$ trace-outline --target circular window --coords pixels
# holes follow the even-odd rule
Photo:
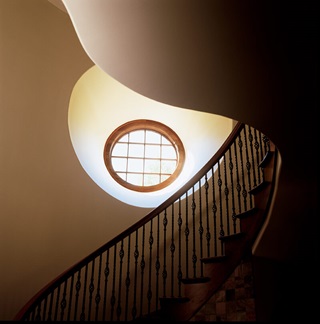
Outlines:
[[[121,185],[129,189],[141,192],[148,192],[160,190],[172,183],[181,172],[185,158],[185,151],[181,140],[173,130],[165,125],[155,121],[142,119],[131,121],[124,124],[114,130],[107,140],[104,149],[104,158],[105,164],[111,176]]]

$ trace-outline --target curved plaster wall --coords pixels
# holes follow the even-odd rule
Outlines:
[[[220,147],[232,130],[233,123],[231,119],[215,115],[163,104],[143,96],[131,90],[112,78],[95,65],[85,73],[78,81],[73,90],[70,101],[68,119],[70,136],[76,154],[82,166],[95,183],[112,196],[128,204],[143,207],[156,207],[172,194],[202,167]],[[183,142],[186,153],[186,160],[182,171],[177,180],[164,189],[154,192],[144,193],[132,191],[121,186],[111,177],[106,168],[103,157],[103,151],[106,140],[113,131],[119,126],[134,119],[151,119],[165,124],[174,130]]]
[[[202,0],[199,6],[199,0],[164,0],[160,1],[140,0],[62,0],[65,6],[82,46],[94,63],[111,76],[131,89],[157,101],[176,106],[210,112],[257,126],[251,120],[259,118],[265,121],[272,118],[268,112],[274,101],[274,95],[279,93],[281,78],[273,76],[273,57],[269,55],[271,48],[261,35],[265,33],[270,21],[267,16],[272,8],[255,1],[222,1]],[[259,115],[253,116],[249,114],[245,116],[243,112],[250,110],[259,108]]]

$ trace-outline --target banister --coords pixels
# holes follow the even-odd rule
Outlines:
[[[77,272],[101,255],[101,254],[110,249],[130,235],[134,233],[171,206],[184,195],[187,194],[188,190],[200,181],[214,165],[218,164],[220,159],[224,156],[241,132],[246,126],[242,123],[238,122],[228,137],[223,144],[210,160],[185,184],[170,197],[160,205],[154,209],[144,217],[118,235],[72,266],[59,275],[44,287],[29,300],[15,316],[14,320],[23,320],[36,304],[40,302],[53,291]]]

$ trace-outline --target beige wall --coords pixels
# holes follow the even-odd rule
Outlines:
[[[73,86],[82,74],[93,64],[82,49],[69,18],[66,14],[45,0],[0,0],[0,197],[0,320],[10,320],[24,304],[30,298],[49,281],[93,250],[146,214],[146,209],[142,209],[126,206],[127,212],[122,212],[123,204],[109,196],[92,181],[82,168],[75,154],[70,140],[67,121],[69,99]],[[120,216],[122,222],[115,222]]]
[[[92,64],[80,45],[67,15],[46,0],[0,0],[0,223],[0,320],[9,320],[32,295],[52,278],[102,244],[108,235],[118,232],[141,217],[141,210],[131,207],[129,217],[118,223],[113,221],[115,217],[125,217],[121,210],[121,203],[109,197],[93,183],[81,167],[74,153],[69,137],[67,123],[68,100],[73,86],[78,79]],[[256,11],[249,6],[250,13],[242,3],[235,1],[222,4],[238,10],[224,12],[214,11],[219,17],[211,22],[226,27],[213,30],[220,41],[223,60],[211,62],[212,71],[206,76],[217,78],[217,83],[191,81],[186,87],[179,83],[179,91],[169,82],[167,73],[162,73],[161,84],[148,89],[154,99],[185,107],[199,106],[206,111],[243,121],[265,133],[279,148],[283,163],[272,219],[258,251],[260,256],[298,258],[307,255],[304,261],[312,262],[305,269],[313,269],[318,244],[317,190],[317,167],[315,135],[317,128],[315,115],[317,100],[318,33],[315,28],[318,17],[308,1],[296,5],[269,1]],[[180,55],[166,55],[170,68],[169,75],[179,76],[175,67],[176,62],[182,70],[184,66]],[[175,15],[171,15],[171,24],[164,25],[162,19],[156,20],[171,34]],[[200,42],[197,53],[202,57],[206,47]],[[288,289],[287,296],[296,297],[296,289]],[[187,23],[188,31],[193,32],[194,25]],[[187,70],[183,70],[180,80],[184,81]],[[161,8],[160,14],[167,15],[167,8]],[[213,42],[210,49],[215,52],[217,43]],[[113,215],[110,206],[117,208],[117,213]],[[151,67],[158,67],[150,57]],[[168,43],[167,33],[161,39]],[[123,79],[129,73],[122,69]],[[206,61],[200,66],[206,71]],[[129,79],[127,85],[138,81]],[[314,233],[306,232],[306,228],[312,229]],[[158,72],[152,68],[145,72]],[[122,42],[126,47],[133,43]],[[302,297],[308,295],[303,289]],[[147,16],[151,23],[154,17]],[[305,160],[296,160],[303,155]],[[313,278],[308,273],[304,278]],[[170,47],[175,44],[171,38]],[[308,168],[302,167],[307,162]]]

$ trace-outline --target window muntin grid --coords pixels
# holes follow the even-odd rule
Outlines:
[[[116,129],[109,137],[106,142],[104,152],[104,158],[106,166],[110,174],[118,183],[127,188],[135,191],[148,192],[159,190],[167,186],[174,181],[181,172],[185,157],[185,152],[182,142],[174,131],[165,125],[155,121],[149,120],[134,120],[123,125]]]

